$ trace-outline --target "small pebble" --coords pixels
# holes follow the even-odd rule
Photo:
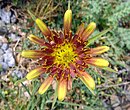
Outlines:
[[[4,56],[2,55],[0,55],[0,62],[3,62],[4,60]]]
[[[13,33],[12,33],[8,35],[8,39],[9,38],[14,42],[18,41],[19,39],[20,41],[20,37]]]
[[[12,53],[12,48],[9,48],[5,51],[8,55],[8,53]]]
[[[1,48],[0,51],[0,56],[4,54],[4,52]]]
[[[8,65],[4,62],[1,62],[2,68],[3,70],[7,70],[8,69]]]
[[[12,76],[17,76],[19,78],[23,78],[24,76],[24,74],[19,70],[15,70],[12,72]]]
[[[0,41],[0,47],[1,47],[3,43]]]
[[[15,60],[13,56],[12,52],[10,52],[9,48],[3,56],[4,56],[4,62],[8,64],[9,67],[14,67],[15,65]]]
[[[7,43],[3,43],[3,46],[2,44],[1,49],[3,49],[3,51],[6,51],[8,49],[9,45]]]

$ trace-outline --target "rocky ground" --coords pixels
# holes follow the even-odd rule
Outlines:
[[[20,23],[17,24],[16,22],[17,20],[17,16],[13,13],[12,18],[10,15],[12,14],[11,11],[11,9],[6,10],[6,8],[2,8],[1,9],[2,5],[1,3],[0,8],[0,76],[8,74],[11,69],[11,72],[10,72],[12,76],[16,75],[20,78],[21,78],[25,75],[19,70],[15,68],[18,66],[17,57],[16,57],[18,52],[15,51],[17,50],[15,50],[19,44],[22,40],[23,36],[25,36],[25,33],[22,33],[21,28],[24,26],[20,26]]]

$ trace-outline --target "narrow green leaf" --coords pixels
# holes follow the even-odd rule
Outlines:
[[[23,86],[30,96],[31,98],[32,96],[30,92],[26,86],[27,85],[24,85],[21,81],[22,86]]]
[[[27,11],[35,22],[36,19],[35,15],[33,15],[29,9],[28,11],[27,9]]]
[[[86,46],[86,47],[92,43],[103,35],[105,34],[112,29],[111,27],[101,32],[95,36],[89,39],[88,38],[88,42]]]
[[[109,67],[102,67],[100,68],[114,73],[116,73],[118,72]]]
[[[22,82],[23,82],[27,79],[25,78],[27,77],[23,78],[19,80],[14,83],[15,86]]]

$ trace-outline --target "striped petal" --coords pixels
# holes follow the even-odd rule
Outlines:
[[[31,35],[28,36],[29,40],[31,40],[33,42],[42,46],[46,45],[45,44],[44,40],[38,37],[31,34]]]
[[[82,35],[82,40],[84,41],[92,34],[96,27],[96,24],[93,22],[91,22],[84,31]]]
[[[38,92],[40,94],[44,94],[51,84],[52,84],[53,78],[52,76],[49,76],[42,84],[39,89]]]
[[[84,30],[84,23],[82,23],[78,28],[77,32],[76,33],[80,38]]]
[[[59,80],[58,89],[58,99],[59,101],[63,101],[66,95],[67,89],[67,81],[68,80],[64,79],[60,81]]]
[[[95,83],[92,77],[86,72],[84,72],[80,71],[79,77],[80,79],[93,94],[93,90],[95,89]]]
[[[46,69],[41,66],[29,72],[26,76],[27,79],[29,80],[33,79],[37,77],[46,71]]]
[[[33,59],[37,58],[41,58],[43,55],[44,57],[44,55],[43,51],[39,50],[23,50],[21,54],[23,57],[28,58],[35,58]]]
[[[72,11],[69,9],[65,12],[64,17],[64,28],[65,34],[68,34],[71,28],[72,18]]]
[[[90,51],[85,52],[86,54],[97,55],[105,52],[109,50],[109,47],[107,46],[99,46],[101,47],[97,47],[89,50]]]
[[[105,67],[109,65],[109,62],[107,60],[100,58],[92,58],[85,60],[86,63],[96,66]]]
[[[44,22],[38,18],[35,20],[35,21],[38,26],[42,32],[45,36],[51,36],[51,32]]]

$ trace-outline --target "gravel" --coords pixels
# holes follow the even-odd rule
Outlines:
[[[4,75],[8,72],[6,72],[8,69],[16,66],[15,57],[14,59],[12,48],[9,47],[11,47],[9,43],[8,42],[9,38],[12,42],[18,42],[16,41],[20,40],[21,37],[16,34],[15,33],[10,31],[11,29],[11,24],[14,24],[16,21],[16,17],[14,13],[12,13],[11,9],[7,11],[6,12],[5,8],[1,8],[1,5],[0,8],[0,19],[1,17],[0,24],[0,75]],[[17,75],[20,79],[23,75],[21,71],[16,71],[16,70],[11,73],[12,74],[17,74]],[[7,38],[5,36],[6,34]]]
[[[9,45],[7,43],[3,43],[3,45],[1,47],[2,50],[6,51],[8,49]]]
[[[5,43],[1,42],[0,45],[1,43],[0,50],[0,75],[5,75],[7,70],[10,68],[8,67],[13,67],[17,64],[15,64],[15,59],[14,58],[12,49],[10,48],[8,43]]]
[[[13,33],[10,33],[8,36],[8,38],[12,40],[14,42],[18,41],[19,39],[20,41],[20,37]]]
[[[16,17],[11,11],[10,9],[10,11],[6,11],[6,9],[4,8],[1,9],[0,7],[0,16],[3,22],[7,24],[16,22]]]
[[[4,56],[2,55],[0,55],[0,65],[2,61],[3,63],[4,59]]]
[[[0,35],[3,35],[7,33],[8,31],[6,26],[4,22],[5,21],[0,20]]]
[[[7,65],[8,64],[9,67],[14,67],[15,65],[15,60],[13,56],[12,51],[11,53],[9,48],[3,56],[4,56],[4,61]]]
[[[4,54],[4,52],[1,48],[0,51],[0,56]]]
[[[8,69],[8,65],[4,62],[1,62],[2,68],[2,69],[6,71]]]
[[[0,41],[0,48],[3,44],[2,41],[1,43]]]
[[[23,78],[24,76],[24,74],[19,70],[15,70],[11,72],[13,73],[10,75],[15,76],[17,76],[19,78]]]

